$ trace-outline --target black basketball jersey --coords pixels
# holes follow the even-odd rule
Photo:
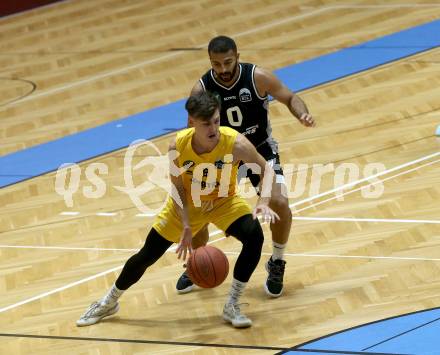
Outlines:
[[[239,75],[234,84],[229,87],[225,87],[216,80],[212,69],[207,72],[201,77],[200,82],[204,90],[213,92],[221,98],[221,125],[230,127],[238,131],[247,137],[252,142],[254,146],[258,147],[267,142],[271,147],[274,152],[277,152],[277,144],[273,139],[271,133],[271,128],[268,116],[268,96],[262,97],[257,93],[254,77],[255,65],[248,63],[239,63]]]

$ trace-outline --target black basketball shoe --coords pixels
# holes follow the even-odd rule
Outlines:
[[[182,274],[179,278],[176,284],[176,289],[179,294],[181,294],[188,293],[192,291],[194,287],[194,285],[185,271]]]
[[[281,296],[283,289],[283,279],[285,268],[286,261],[278,259],[273,261],[271,257],[266,264],[266,269],[268,272],[268,277],[264,286],[266,293],[270,296],[275,298]]]

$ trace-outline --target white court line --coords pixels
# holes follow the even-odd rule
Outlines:
[[[398,170],[408,166],[428,159],[440,155],[440,152],[432,154],[426,156],[384,171],[378,174],[344,185],[340,187],[321,194],[319,194],[298,202],[292,205],[296,206],[303,202],[307,202],[311,200],[334,192],[346,187],[354,186],[359,183],[375,177],[383,175],[386,173]],[[18,307],[22,305],[47,296],[52,294],[91,280],[111,272],[119,269],[123,267],[123,264],[117,267],[89,277],[45,293],[36,296],[31,298],[0,309],[0,313]],[[321,254],[292,254],[290,255],[307,256],[317,256]],[[401,175],[422,167],[420,166],[398,174]],[[210,236],[221,233],[221,231],[216,231],[210,234]],[[351,257],[349,256],[334,256],[328,255],[325,257]],[[426,260],[422,258],[414,258],[410,260]],[[169,249],[171,251],[175,251],[176,246],[174,246]],[[374,257],[376,258],[390,258],[392,257]],[[432,164],[436,162],[431,162],[425,165]],[[313,207],[309,206],[304,209]],[[324,255],[320,256],[324,258]],[[375,258],[373,257],[367,257],[370,258]],[[394,178],[394,176],[389,178]]]
[[[440,151],[397,166],[393,168],[385,170],[381,172],[364,178],[359,180],[354,181],[338,187],[310,197],[299,201],[294,203],[289,204],[289,208],[295,207],[299,205],[316,199],[357,185],[364,182],[387,174],[421,162],[440,155]],[[312,205],[306,207],[302,209],[296,210],[295,208],[294,212],[297,213],[321,204],[357,191],[365,187],[374,185],[419,169],[433,164],[439,162],[440,160],[437,160],[420,166],[416,168],[411,169],[376,182],[368,184],[360,188],[343,193],[339,194],[336,196]],[[157,215],[156,213],[140,213],[135,215],[138,217],[153,217]],[[63,212],[59,214],[66,214],[70,212]],[[80,212],[74,212],[76,214]]]
[[[77,281],[55,289],[35,296],[31,298],[27,299],[0,309],[0,313],[4,312],[31,302],[45,297],[78,285],[89,281],[94,279],[105,275],[123,268],[124,265],[120,265],[113,268]],[[107,250],[112,250],[133,251],[137,251],[140,249],[104,249]],[[165,252],[171,252],[175,253],[177,245],[174,245]],[[210,232],[210,236],[217,235],[223,232],[219,230],[211,233]],[[227,237],[223,237],[207,243],[210,244],[217,242],[226,238]],[[39,249],[44,248],[50,248],[48,247],[34,247]],[[3,247],[8,247],[7,245]],[[72,249],[71,247],[67,249]]]
[[[138,249],[140,248],[131,249],[125,248],[127,249],[119,248],[108,248],[76,247],[68,247],[46,246],[41,246],[19,245],[0,245],[0,250],[1,248],[24,249],[39,249],[58,250],[87,251],[122,251],[131,252],[140,250]]]
[[[60,215],[73,216],[78,215],[81,213],[77,211],[63,211],[65,212],[61,212]]]
[[[326,11],[337,9],[356,9],[360,8],[364,9],[387,8],[400,8],[405,7],[409,8],[426,7],[440,7],[440,4],[403,4],[381,5],[344,5],[342,4],[323,7],[311,12],[275,21],[265,25],[231,35],[231,37],[236,38],[286,23],[296,20],[309,17]],[[14,105],[52,94],[84,84],[85,84],[134,69],[166,59],[168,59],[182,54],[184,52],[174,52],[161,56],[111,71],[68,84],[28,96],[18,101],[15,101],[4,107],[10,107]],[[203,48],[207,46],[207,42],[206,44],[195,46],[195,48]]]
[[[440,159],[433,161],[419,166],[399,173],[386,178],[364,186],[362,186],[353,190],[348,191],[338,195],[319,202],[294,211],[294,213],[298,213],[317,206],[338,198],[338,197],[345,196],[347,195],[358,191],[365,187],[369,186],[373,186],[377,184],[382,183],[391,179],[393,179],[399,176],[404,175],[430,165],[440,162]]]
[[[292,217],[293,220],[337,222],[361,222],[372,223],[370,222],[379,223],[404,223],[427,224],[440,224],[440,220],[424,220],[402,219],[387,219],[365,218],[356,218],[334,217],[304,217],[298,216],[296,217]],[[18,245],[0,245],[0,248],[25,249],[50,249],[54,250],[93,251],[101,252],[102,251],[118,251],[129,252],[138,251],[140,248],[129,249],[131,248],[114,248],[70,247],[46,246]],[[221,230],[217,230],[209,234],[210,237],[223,233]],[[226,238],[226,236],[209,242],[208,244],[214,243]],[[177,246],[175,245],[168,250],[174,252]],[[262,224],[266,224],[264,221]]]
[[[38,295],[33,297],[11,305],[0,309],[0,313],[4,312],[9,310],[31,302],[45,297],[64,290],[78,285],[83,283],[105,275],[123,268],[123,265],[121,265],[105,271],[88,277],[72,283],[66,285],[44,293]]]
[[[387,219],[365,218],[356,218],[334,217],[304,217],[299,216],[291,218],[294,220],[316,221],[341,222],[365,222],[372,223],[370,222],[379,223],[404,223],[427,224],[440,224],[440,220],[424,220],[402,219]],[[19,246],[13,245],[0,245],[0,248],[34,249],[70,250],[77,251],[85,250],[86,251],[121,251],[130,252],[137,251],[140,249],[118,248],[107,248],[67,247],[45,246],[39,246],[23,245]],[[210,233],[210,237],[223,233],[220,229]],[[208,242],[209,245],[227,237],[224,237]],[[168,250],[173,251],[177,248],[175,245]]]
[[[121,269],[123,268],[123,264],[113,268],[66,285],[44,293],[37,295],[33,297],[11,305],[5,307],[0,309],[0,313],[2,313],[9,310],[56,293],[89,281]],[[311,257],[328,258],[332,258],[375,259],[400,260],[434,261],[440,261],[440,258],[430,258],[408,257],[391,257],[379,256],[345,255],[323,254],[300,254],[286,253],[285,256],[298,257]],[[232,255],[238,255],[238,252],[225,252],[225,254]],[[271,253],[262,253],[262,255],[271,255]]]
[[[94,215],[98,216],[113,216],[117,215],[117,212],[99,212]]]
[[[428,261],[440,261],[440,258],[432,258],[410,257],[395,257],[379,256],[357,255],[346,255],[324,254],[312,254],[304,253],[306,254],[294,253],[286,253],[285,255],[289,256],[298,257],[308,257],[331,258],[352,258],[357,259],[355,258],[368,259],[374,259],[397,260],[407,260]]]
[[[43,246],[21,245],[0,245],[0,249],[2,248],[19,249],[37,249],[56,250],[87,251],[94,251],[98,252],[109,251],[136,252],[139,251],[139,248],[104,248],[82,247],[70,247],[48,246]],[[217,230],[209,234],[210,237],[224,233],[220,230]],[[227,237],[223,237],[208,242],[208,244],[214,243],[226,238]],[[167,250],[169,252],[175,251],[178,245],[174,245]]]
[[[299,205],[336,192],[352,187],[358,184],[389,173],[399,170],[408,166],[413,165],[418,163],[440,155],[440,151],[432,154],[417,159],[397,166],[393,168],[385,170],[379,173],[366,177],[362,179],[351,182],[333,189],[327,191],[296,202],[289,205],[290,208],[295,207]]]
[[[410,257],[400,257],[392,256],[394,257],[380,256],[356,255],[347,255],[325,254],[319,254],[297,253],[285,253],[284,256],[297,257],[305,257],[328,258],[340,258],[363,259],[372,259],[395,260],[404,260],[427,261],[440,261],[440,258],[432,258]],[[238,255],[240,252],[229,252],[225,251],[224,253],[228,255]],[[272,256],[272,253],[262,253],[262,255],[268,256]]]
[[[156,213],[140,213],[135,215],[137,216],[135,217],[153,217],[157,215]]]
[[[408,219],[410,220],[404,219],[386,219],[364,218],[354,218],[332,217],[292,217],[293,220],[297,220],[320,221],[332,221],[355,222],[367,222],[390,223],[410,223],[433,224],[440,224],[440,220],[416,220]]]

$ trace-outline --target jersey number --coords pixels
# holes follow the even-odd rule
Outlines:
[[[243,120],[243,116],[239,107],[238,106],[234,106],[227,109],[226,112],[230,126],[236,127],[241,126]]]

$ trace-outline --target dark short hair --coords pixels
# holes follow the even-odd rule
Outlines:
[[[217,109],[220,110],[220,101],[216,95],[208,91],[204,91],[189,97],[185,105],[185,108],[190,116],[194,118],[205,120],[211,119]]]
[[[234,50],[232,51],[237,52],[237,47],[235,42],[232,38],[225,36],[218,36],[210,40],[208,47],[208,53],[225,53],[229,51],[230,50]]]

